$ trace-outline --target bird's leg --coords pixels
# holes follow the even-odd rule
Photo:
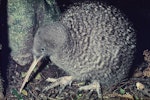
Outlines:
[[[68,85],[72,85],[71,84],[73,80],[73,77],[71,76],[64,76],[57,79],[53,78],[49,78],[45,81],[52,82],[52,84],[51,85],[46,87],[43,91],[46,91],[52,88],[56,87],[60,85],[62,89],[58,92],[61,93],[64,88]]]
[[[102,95],[101,91],[102,93],[101,88],[101,87],[98,81],[92,81],[94,82],[90,84],[85,86],[81,86],[79,89],[80,91],[83,90],[96,90],[97,93],[99,98],[103,98],[102,97],[101,93]]]

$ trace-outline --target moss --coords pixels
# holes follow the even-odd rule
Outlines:
[[[32,47],[33,35],[35,34],[37,26],[41,25],[44,23],[48,23],[53,20],[52,17],[58,15],[58,12],[57,7],[54,0],[46,0],[46,2],[43,1],[45,0],[8,0],[8,18],[9,36],[9,45],[11,49],[11,56],[17,63],[21,65],[25,65],[31,62],[32,56]],[[51,3],[52,2],[54,3]],[[54,10],[55,9],[57,10]]]
[[[30,51],[32,45],[33,44],[29,44],[26,46],[27,44],[26,44],[28,40],[31,41],[30,39],[32,39],[32,34],[30,34],[30,29],[31,31],[34,25],[34,12],[32,4],[30,2],[29,4],[27,0],[8,0],[8,19],[9,35],[9,45],[12,51],[11,50],[11,55],[13,59],[19,63],[20,65],[24,65],[29,62],[27,59],[25,60],[22,59],[24,59],[32,56],[31,55],[28,51]],[[28,53],[28,56],[25,55]],[[29,48],[27,47],[31,47]],[[26,52],[23,52],[24,51]]]

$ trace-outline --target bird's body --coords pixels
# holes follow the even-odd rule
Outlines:
[[[120,11],[113,7],[102,4],[88,3],[83,3],[72,7],[63,14],[61,21],[53,23],[47,26],[40,28],[35,36],[33,49],[33,53],[38,55],[42,55],[40,48],[44,47],[44,53],[50,55],[51,61],[61,68],[76,79],[81,80],[95,80],[100,81],[102,85],[107,86],[111,86],[116,83],[120,82],[123,78],[127,77],[130,68],[133,61],[135,50],[135,41],[136,39],[134,30],[128,21],[120,12]]]
[[[81,3],[71,7],[65,12],[60,20],[49,25],[44,26],[40,27],[35,35],[33,49],[34,60],[31,66],[28,71],[23,83],[20,89],[20,93],[21,92],[29,78],[29,77],[35,66],[44,56],[49,56],[51,61],[59,67],[68,73],[68,75],[57,79],[49,78],[49,81],[54,83],[50,87],[43,89],[45,90],[61,85],[63,88],[73,80],[75,79],[83,81],[88,80],[92,81],[92,84],[85,86],[80,87],[79,90],[96,89],[99,97],[101,97],[99,87],[100,89],[100,82],[103,87],[109,88],[113,85],[120,82],[123,79],[128,76],[134,57],[136,46],[136,35],[130,23],[123,14],[120,13],[120,11],[113,7],[101,3]]]

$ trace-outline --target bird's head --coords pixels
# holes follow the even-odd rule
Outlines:
[[[33,50],[34,62],[33,60],[32,64],[29,69],[22,85],[20,91],[21,92],[29,78],[30,75],[37,64],[43,57],[49,56],[49,58],[54,55],[58,53],[67,40],[67,35],[65,27],[62,24],[58,23],[52,23],[52,24],[45,26],[40,27],[35,35],[34,40],[33,46]]]

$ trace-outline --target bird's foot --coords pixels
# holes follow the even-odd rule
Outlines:
[[[102,95],[101,91],[102,93],[101,88],[101,87],[98,81],[92,81],[94,82],[90,84],[85,86],[81,86],[79,89],[79,91],[83,90],[87,91],[88,90],[92,90],[90,91],[96,90],[97,93],[99,98],[103,98],[102,97],[101,93]]]
[[[68,85],[70,85],[70,87],[73,80],[73,77],[71,76],[63,76],[65,77],[56,78],[58,79],[54,78],[48,78],[46,81],[53,83],[51,85],[46,87],[43,91],[47,91],[52,88],[59,86],[61,86],[61,90],[60,89],[59,93],[63,92],[61,91],[64,90],[64,88]]]

